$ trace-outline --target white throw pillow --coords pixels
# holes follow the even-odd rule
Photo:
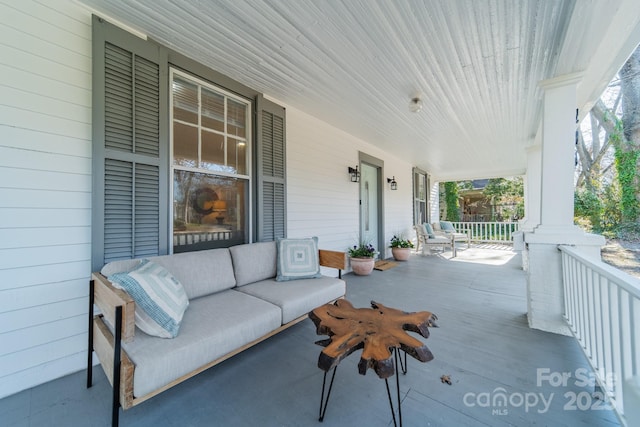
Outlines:
[[[131,271],[112,274],[108,278],[116,288],[125,290],[136,303],[135,316],[135,325],[147,334],[164,338],[173,338],[177,336],[182,319],[189,302],[182,284],[163,267],[147,259],[143,259],[137,267]]]

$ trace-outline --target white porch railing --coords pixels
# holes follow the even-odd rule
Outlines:
[[[244,238],[244,232],[241,230],[220,230],[218,231],[192,231],[194,232],[180,231],[174,232],[173,237],[173,246],[178,247],[192,245],[196,245],[202,243],[217,241],[222,241],[223,246],[229,246],[229,241],[234,241],[242,243]]]
[[[640,373],[640,288],[640,280],[602,262],[587,258],[569,246],[561,245],[565,306],[565,319],[575,337],[579,342],[593,369],[600,387],[623,424],[631,426],[635,421],[625,420],[623,404],[623,383]]]
[[[512,243],[512,234],[519,229],[519,224],[514,222],[454,222],[452,223],[458,232],[471,232],[471,240],[477,242],[504,243]]]

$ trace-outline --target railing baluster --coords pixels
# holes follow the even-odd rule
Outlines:
[[[607,345],[607,331],[611,330],[609,323],[611,319],[608,312],[610,304],[609,299],[609,281],[606,277],[600,276],[600,280],[598,282],[598,292],[600,299],[600,317],[601,321],[600,332],[600,343],[602,347],[602,374],[604,377],[606,389],[605,392],[611,392],[609,385],[607,380],[611,374],[612,369],[611,364],[611,347]]]
[[[592,292],[593,298],[592,313],[594,324],[594,340],[596,360],[596,364],[602,376],[603,366],[602,362],[603,360],[601,335],[602,327],[602,320],[599,308],[601,306],[601,302],[599,290],[599,284],[600,276],[594,271],[592,271]]]
[[[627,354],[630,343],[627,339],[625,331],[628,327],[628,323],[629,319],[627,311],[628,311],[628,294],[621,289],[619,289],[618,299],[619,298],[618,304],[620,311],[619,322],[618,326],[620,339],[620,352],[621,364],[620,368],[619,379],[623,383],[627,378],[628,367]]]
[[[564,317],[571,331],[582,347],[601,387],[619,417],[624,421],[623,394],[623,381],[640,374],[640,325],[640,287],[636,279],[598,260],[587,258],[571,247],[560,245],[561,250],[565,304],[565,312]]]
[[[590,280],[589,284],[590,288],[590,298],[589,317],[592,330],[590,332],[592,353],[594,358],[594,362],[597,367],[600,367],[601,358],[599,352],[599,345],[598,341],[599,327],[596,313],[597,303],[598,305],[595,289],[596,274],[592,269],[589,273]]]
[[[619,292],[620,288],[616,286],[609,286],[608,296],[610,311],[609,313],[610,323],[609,335],[611,340],[611,363],[612,369],[611,371],[614,378],[612,385],[613,390],[611,395],[614,401],[622,401],[622,396],[621,389],[617,376],[619,375],[620,367],[620,356],[621,352],[620,347],[619,336],[616,332],[619,317],[619,313],[617,293]]]
[[[512,233],[518,230],[518,223],[510,222],[453,222],[454,229],[459,232],[471,232],[471,240],[476,242],[497,243],[512,243]]]
[[[630,338],[630,349],[631,375],[633,376],[638,375],[638,352],[636,347],[636,343],[640,342],[637,335],[638,333],[638,329],[636,325],[636,321],[635,308],[639,301],[637,299],[629,298],[629,316]]]
[[[585,301],[586,297],[586,293],[581,288],[581,292],[579,293],[580,301],[579,311],[580,323],[580,337],[582,340],[581,344],[586,351],[587,345],[587,339],[585,335],[586,333],[586,323],[585,319],[586,315],[586,305]],[[578,283],[584,283],[583,270],[584,266],[580,264],[579,269]]]

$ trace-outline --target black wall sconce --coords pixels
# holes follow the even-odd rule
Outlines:
[[[387,181],[390,185],[390,189],[393,190],[397,190],[397,183],[395,179],[395,176],[392,177],[394,178],[387,178]]]
[[[360,173],[358,170],[358,166],[356,166],[355,169],[351,167],[348,167],[348,173],[349,173],[351,178],[351,182],[355,182],[355,183],[359,182],[360,178]]]

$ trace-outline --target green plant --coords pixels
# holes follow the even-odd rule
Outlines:
[[[458,186],[456,182],[445,182],[444,185],[445,192],[446,214],[446,218],[448,221],[452,221],[456,222],[460,221],[460,209],[458,197]]]
[[[359,245],[355,245],[351,248],[348,249],[348,253],[350,257],[355,258],[372,258],[375,256],[376,252],[375,248],[369,243],[365,243],[361,242]]]
[[[618,180],[621,192],[621,214],[623,223],[635,223],[640,215],[640,208],[636,196],[638,192],[638,182],[640,179],[640,173],[638,170],[638,160],[640,152],[634,148],[632,144],[625,140],[622,120],[615,118],[615,130],[610,136],[615,150],[614,154]]]
[[[601,197],[602,209],[600,221],[603,232],[602,234],[609,238],[615,238],[619,226],[622,222],[621,205],[621,193],[617,179],[615,179],[609,184],[605,185]]]
[[[400,237],[394,235],[391,240],[390,243],[390,247],[393,248],[413,248],[414,246],[412,242],[409,240],[403,238],[405,237],[401,235]]]
[[[601,231],[601,219],[603,207],[598,195],[593,192],[586,189],[577,189],[574,193],[574,216],[578,225],[579,225],[587,231]]]

